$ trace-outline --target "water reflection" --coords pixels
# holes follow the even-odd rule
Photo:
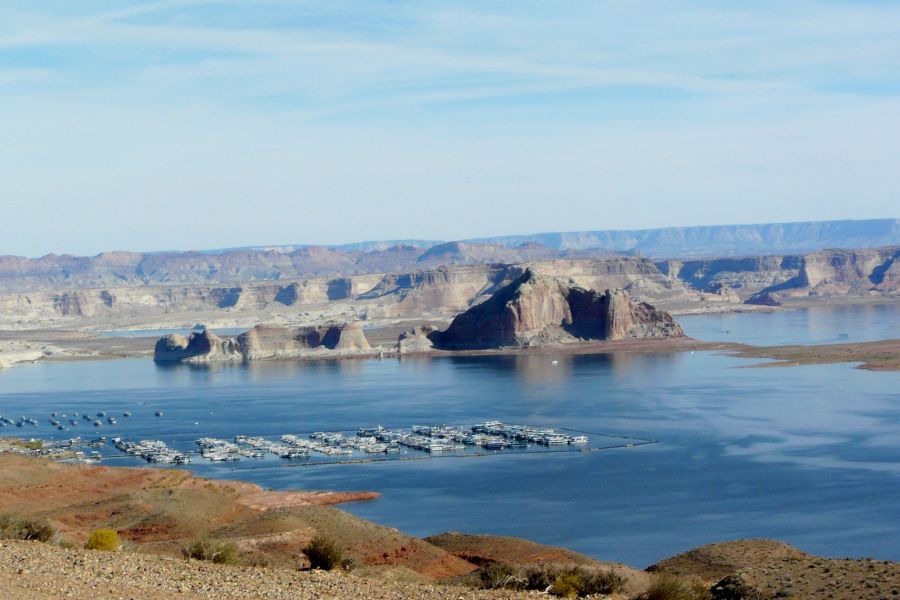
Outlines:
[[[156,370],[166,379],[188,376],[193,381],[200,382],[204,381],[237,380],[266,381],[274,378],[281,379],[292,378],[303,375],[336,374],[350,377],[360,374],[367,368],[365,363],[369,360],[352,359],[340,360],[287,360],[241,361],[214,361],[199,363],[154,363]]]
[[[514,366],[516,374],[524,384],[543,384],[562,381],[567,379],[571,376],[573,367],[573,357],[568,355],[519,355],[514,358]]]

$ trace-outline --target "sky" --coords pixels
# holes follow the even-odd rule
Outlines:
[[[875,0],[777,1],[437,1],[130,0],[0,0],[0,254],[39,256],[50,252],[88,255],[115,248],[139,251],[304,243],[325,244],[377,239],[453,239],[521,233],[900,216],[900,2]]]

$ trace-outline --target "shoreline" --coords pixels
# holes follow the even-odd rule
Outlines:
[[[85,586],[109,585],[110,594],[117,596],[124,585],[140,587],[131,594],[141,598],[151,589],[162,596],[245,598],[249,586],[267,585],[267,598],[324,597],[382,597],[387,588],[401,597],[508,598],[529,597],[523,590],[476,590],[487,564],[498,563],[520,573],[551,566],[615,572],[621,580],[620,593],[605,597],[635,599],[662,575],[712,588],[738,576],[746,589],[767,594],[759,597],[821,597],[826,590],[837,600],[868,598],[900,586],[900,563],[869,558],[831,558],[808,554],[788,544],[768,539],[735,539],[694,547],[642,569],[611,560],[594,558],[561,547],[544,545],[519,537],[449,532],[418,538],[330,506],[338,502],[372,499],[344,492],[270,491],[242,481],[199,478],[187,469],[74,465],[0,452],[0,514],[14,512],[29,518],[46,519],[54,535],[45,542],[9,540],[0,541],[1,582],[7,590],[30,591],[52,582],[41,598],[59,597],[60,584],[70,591]],[[340,545],[354,563],[352,572],[304,570],[306,543],[321,535]],[[181,558],[182,549],[193,541],[208,536],[234,545],[238,560],[225,566]],[[81,550],[90,532],[101,526],[114,529],[128,544],[114,553]],[[74,567],[94,572],[73,578],[68,574]],[[329,586],[307,597],[301,593],[314,590],[326,579]],[[120,574],[118,581],[105,577],[111,569]]]
[[[900,345],[891,340],[834,344],[753,345],[728,341],[710,341],[687,337],[578,341],[537,347],[510,347],[462,350],[431,349],[415,351],[400,351],[395,344],[398,334],[420,325],[438,325],[435,320],[407,319],[380,322],[364,327],[374,348],[360,351],[301,350],[296,354],[249,360],[238,357],[223,359],[158,362],[162,366],[186,365],[197,367],[265,361],[315,361],[393,359],[417,359],[430,357],[559,356],[669,353],[695,351],[721,352],[740,358],[770,359],[776,362],[745,366],[762,367],[841,363],[859,363],[858,368],[877,371],[900,370]],[[72,329],[42,328],[0,330],[0,372],[9,367],[38,362],[66,362],[131,358],[153,358],[154,348],[160,329],[177,328],[176,324],[155,322],[146,331],[133,322],[118,328],[110,321]],[[768,314],[819,307],[860,306],[900,306],[900,298],[843,296],[836,298],[795,298],[778,307],[723,303],[713,306],[692,307],[680,306],[668,309],[680,317],[692,318],[713,315],[760,313]],[[145,332],[149,335],[108,335],[110,331]]]
[[[396,360],[457,357],[546,356],[571,356],[615,354],[647,354],[701,351],[718,352],[738,358],[769,359],[777,362],[746,365],[742,368],[762,368],[844,363],[859,363],[856,368],[874,371],[900,371],[900,338],[863,342],[824,344],[769,346],[757,346],[735,342],[706,341],[685,336],[678,338],[652,338],[586,342],[534,347],[512,347],[471,350],[434,350],[415,352],[400,352],[395,349],[354,353],[328,354],[323,352],[252,360],[237,359],[154,363],[164,368],[183,366],[201,368],[230,365],[237,366],[260,362],[380,360],[392,359]],[[45,362],[73,362],[130,358],[152,358],[153,352],[148,343],[152,337],[114,338],[125,341],[110,351],[73,352],[57,345],[51,353],[34,353],[20,359],[0,363],[0,370],[28,363]]]
[[[872,371],[900,371],[900,338],[875,341],[840,344],[765,346],[738,345],[730,351],[730,355],[742,358],[750,358],[771,359],[778,362],[748,365],[743,368],[765,368],[844,363],[859,363],[855,368]]]

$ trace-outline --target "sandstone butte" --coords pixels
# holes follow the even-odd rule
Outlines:
[[[371,349],[361,326],[355,323],[293,328],[259,325],[234,338],[222,338],[207,330],[194,332],[187,336],[172,334],[164,336],[157,342],[153,359],[157,362],[186,362],[190,363],[237,360],[241,361],[280,358],[293,358],[322,352],[349,353],[363,353]]]
[[[558,278],[538,274],[529,268],[518,278],[498,291],[486,301],[471,308],[454,318],[447,330],[428,334],[436,347],[452,350],[463,350],[508,347],[532,347],[587,340],[616,340],[628,338],[656,338],[683,337],[683,331],[669,314],[645,303],[634,303],[625,290],[589,290]]]
[[[527,268],[522,275],[497,291],[485,301],[456,316],[444,332],[428,327],[419,327],[401,334],[394,349],[397,353],[426,352],[434,349],[454,351],[551,346],[574,342],[653,338],[684,337],[683,331],[670,315],[646,303],[635,303],[624,290],[591,291],[564,279],[539,274]],[[221,338],[206,330],[188,335],[164,335],[155,345],[154,360],[158,362],[201,362],[282,358],[364,355],[374,353],[359,323],[293,328],[259,325],[234,338]]]

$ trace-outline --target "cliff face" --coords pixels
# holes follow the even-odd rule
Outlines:
[[[616,253],[667,258],[742,256],[807,253],[827,248],[872,248],[900,244],[900,219],[669,228],[626,231],[590,231],[511,236],[452,242],[414,240],[410,243],[373,242],[332,247],[302,246],[232,249],[204,252],[169,252],[157,253],[107,252],[91,257],[50,254],[39,258],[0,255],[0,291],[63,290],[151,285],[219,285],[259,281],[277,281],[314,277],[414,271],[449,265],[520,263],[558,258],[603,257]],[[725,267],[728,272],[747,273],[745,267]],[[757,282],[757,286],[774,284],[779,281]],[[732,287],[742,287],[733,281],[724,281]]]
[[[161,363],[187,362],[192,363],[224,361],[244,361],[277,358],[292,358],[332,351],[338,353],[356,353],[371,349],[361,326],[357,324],[332,324],[318,327],[287,328],[263,325],[257,326],[233,338],[221,338],[208,331],[194,332],[188,337],[177,335],[165,335],[155,344],[154,361]]]
[[[272,358],[301,356],[313,350],[329,350],[341,352],[356,352],[369,350],[370,346],[360,325],[356,324],[316,326],[289,328],[259,325],[236,337],[236,341],[244,359],[249,360]]]
[[[661,258],[672,257],[715,257],[805,253],[828,248],[872,248],[897,244],[900,239],[900,219],[886,219],[828,221],[685,227],[622,231],[610,230],[504,236],[469,240],[473,242],[513,245],[532,242],[563,250],[586,249],[602,249],[619,252],[638,252],[642,255]]]
[[[601,257],[590,259],[557,259],[511,264],[468,264],[402,273],[317,277],[297,280],[259,281],[228,285],[130,285],[119,279],[120,286],[58,291],[0,292],[0,329],[72,326],[127,327],[164,327],[196,322],[241,323],[251,322],[312,323],[364,320],[445,320],[482,302],[529,271],[565,280],[587,289],[624,289],[632,299],[676,310],[692,310],[713,304],[737,304],[765,290],[775,302],[788,303],[810,297],[900,296],[900,246],[869,250],[832,250],[799,255],[706,260],[653,261],[642,257]],[[118,266],[132,260],[133,256],[103,256],[104,264]],[[84,267],[75,260],[65,263],[73,269]]]
[[[797,276],[803,264],[803,257],[798,255],[789,255],[695,260],[664,260],[656,263],[662,272],[683,282],[691,288],[705,292],[714,291],[724,285],[737,289],[758,290],[768,286],[779,284]]]
[[[455,350],[491,348],[510,346],[531,346],[570,342],[581,339],[594,340],[610,340],[634,337],[679,337],[684,333],[668,313],[657,310],[648,304],[632,302],[627,293],[621,290],[608,290],[602,293],[554,278],[540,275],[529,269],[513,282],[499,290],[488,299],[457,316],[445,332],[435,332],[430,336],[436,347]]]
[[[157,341],[154,352],[154,361],[159,363],[192,362],[227,360],[238,360],[242,358],[240,349],[235,340],[231,338],[221,338],[209,331],[194,332],[187,336],[172,334],[164,336]]]
[[[900,247],[894,247],[866,250],[828,250],[804,255],[801,267],[797,276],[783,283],[765,288],[762,292],[778,300],[793,297],[816,296],[856,296],[879,295],[895,296],[900,294]]]
[[[242,249],[210,253],[198,252],[171,252],[150,254],[114,252],[87,257],[49,255],[35,259],[13,256],[0,256],[0,291],[64,290],[155,285],[219,285],[263,281],[277,281],[306,278],[347,276],[423,270],[452,265],[511,263],[565,256],[566,252],[533,244],[512,248],[500,245],[453,242],[429,248],[401,245],[368,251],[347,251],[335,248],[313,247],[270,249]],[[347,297],[362,291],[345,286],[332,289],[331,296]]]
[[[434,326],[416,326],[412,330],[403,332],[399,335],[396,349],[399,354],[403,354],[427,352],[433,350],[433,342],[431,338],[438,331]]]

